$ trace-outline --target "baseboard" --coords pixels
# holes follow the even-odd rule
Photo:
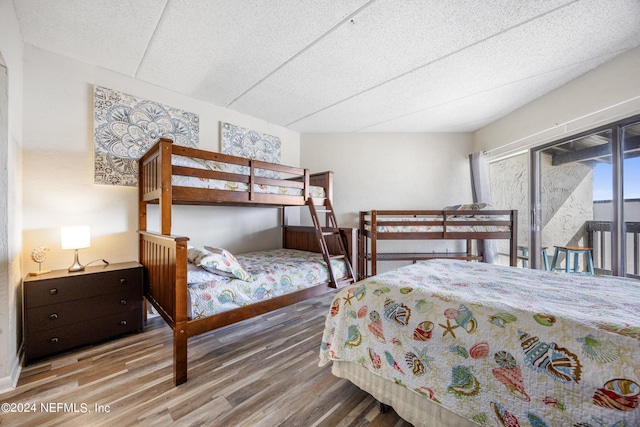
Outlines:
[[[19,351],[18,353],[11,363],[11,367],[9,376],[4,377],[0,379],[0,394],[14,390],[16,386],[22,369],[21,358],[22,351]]]

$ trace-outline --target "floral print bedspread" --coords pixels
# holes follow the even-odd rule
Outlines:
[[[249,192],[249,184],[241,182],[196,177],[180,175],[172,175],[172,185],[177,186],[245,192]],[[172,155],[172,164],[175,166],[181,166],[199,169],[227,172],[226,171],[237,173],[235,171],[228,171],[228,164],[218,162],[188,157]],[[259,184],[254,184],[254,191],[258,193],[269,194],[275,194],[297,196],[303,195],[303,190],[299,188]],[[325,191],[323,187],[315,186],[309,186],[309,197],[320,198],[325,197]],[[247,176],[250,170],[245,167]]]
[[[249,281],[245,281],[221,276],[217,279],[188,286],[189,299],[191,307],[192,318],[196,319],[236,308],[259,301],[279,296],[330,281],[328,270],[321,254],[291,249],[275,249],[236,255],[237,260],[252,277]],[[332,267],[336,277],[344,277],[346,273],[346,267],[343,260],[332,260]]]
[[[249,192],[249,184],[240,182],[203,178],[174,175],[172,178],[172,185],[197,188],[215,189],[232,191]],[[290,187],[259,184],[254,184],[255,193],[288,195],[295,196],[299,196],[303,195],[303,189]],[[309,186],[309,197],[321,198],[325,196],[325,192],[323,187],[313,186]]]
[[[527,426],[622,427],[640,426],[640,281],[616,278],[548,272],[453,260],[432,260],[411,265],[368,278],[339,291],[331,306],[321,344],[320,365],[336,360],[351,361],[481,425],[494,426]]]
[[[377,233],[391,232],[395,233],[400,232],[443,232],[443,226],[435,224],[433,225],[412,225],[411,222],[423,221],[442,221],[442,218],[430,217],[420,217],[416,218],[406,217],[383,217],[376,219],[377,229]],[[501,231],[509,231],[509,226],[481,225],[473,224],[474,221],[487,221],[487,218],[475,217],[465,217],[454,219],[449,218],[449,221],[455,221],[462,224],[453,226],[447,225],[447,232],[478,232]],[[403,221],[406,225],[383,225],[385,221]],[[364,229],[370,230],[371,226],[367,224]],[[506,217],[500,220],[507,220],[510,218]],[[491,220],[495,220],[499,218],[491,218]]]

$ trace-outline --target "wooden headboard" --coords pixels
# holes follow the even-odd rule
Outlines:
[[[320,248],[314,227],[308,226],[283,226],[283,248],[303,250],[307,251],[321,253]],[[357,263],[357,248],[358,240],[357,238],[358,228],[340,228],[341,236],[345,245],[350,263],[354,267]],[[337,241],[336,243],[337,236],[327,236],[325,237],[330,253],[340,253],[336,249]]]

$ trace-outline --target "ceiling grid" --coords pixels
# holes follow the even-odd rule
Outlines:
[[[14,0],[14,4],[25,43],[96,66],[102,67],[219,106],[224,107],[300,132],[467,132],[477,130],[640,44],[640,0],[454,0],[328,0],[309,2],[294,0],[135,0],[113,0],[106,2],[91,0]]]

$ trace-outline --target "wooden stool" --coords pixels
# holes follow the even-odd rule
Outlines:
[[[528,256],[528,247],[522,246],[518,246],[517,249],[522,253],[517,256],[518,259],[522,260],[523,264],[523,268],[527,268]],[[547,251],[547,247],[542,247],[542,255],[544,267],[545,271],[550,271]]]
[[[594,274],[594,269],[591,248],[587,247],[555,246],[555,250],[550,271],[560,270],[557,266],[558,254],[563,251],[566,255],[566,259],[564,271],[568,273]],[[579,271],[578,269],[579,255],[583,254],[586,255],[587,263],[587,271]],[[573,254],[573,266],[571,269],[571,257]]]

